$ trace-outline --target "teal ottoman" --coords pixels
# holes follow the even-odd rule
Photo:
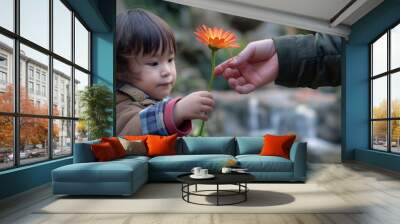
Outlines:
[[[119,160],[103,162],[76,163],[57,168],[52,171],[53,187],[53,193],[56,194],[81,195],[131,195],[137,191],[141,186],[147,182],[148,178],[148,167],[147,158],[130,158],[129,157]]]

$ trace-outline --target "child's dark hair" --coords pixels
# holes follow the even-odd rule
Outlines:
[[[140,9],[131,9],[133,10],[128,10],[118,15],[116,23],[116,44],[117,66],[117,72],[122,73],[129,72],[129,58],[140,54],[147,55],[155,55],[160,50],[163,55],[168,50],[174,54],[176,51],[176,47],[175,38],[171,29],[167,23],[153,13]]]

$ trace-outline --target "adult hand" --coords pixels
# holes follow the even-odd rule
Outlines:
[[[279,66],[278,59],[274,44],[272,39],[264,39],[266,40],[255,41],[250,43],[237,55],[220,64],[215,68],[214,73],[218,75],[222,74],[228,81],[230,87],[241,94],[247,94],[262,86],[274,81],[278,75]]]

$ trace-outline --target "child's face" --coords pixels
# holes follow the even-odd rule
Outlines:
[[[161,51],[154,56],[149,55],[138,57],[130,64],[132,72],[134,70],[134,76],[138,78],[129,82],[136,87],[142,90],[152,98],[155,99],[160,100],[171,94],[172,87],[175,83],[176,79],[176,71],[174,58],[174,54],[167,51],[162,56]]]

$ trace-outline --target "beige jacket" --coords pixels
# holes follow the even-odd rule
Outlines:
[[[144,92],[128,84],[125,84],[118,88],[116,95],[116,132],[117,136],[136,135],[153,134],[149,128],[141,128],[142,122],[147,122],[146,119],[141,121],[140,114],[141,111],[160,102],[149,98]],[[171,99],[166,103],[165,110],[155,119],[160,119],[156,124],[161,125],[160,129],[164,130],[163,133],[168,134],[172,134],[176,133],[181,136],[189,134],[192,128],[192,125],[190,120],[184,122],[178,127],[176,127],[173,117],[173,109],[179,98]],[[149,120],[151,123],[152,119]],[[144,131],[148,133],[143,133]]]

